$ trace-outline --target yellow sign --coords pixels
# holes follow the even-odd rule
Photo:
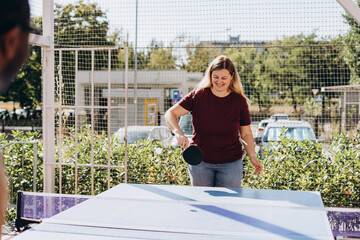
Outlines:
[[[157,99],[145,99],[145,112],[144,125],[147,126],[154,126],[156,125],[157,113],[158,112]]]

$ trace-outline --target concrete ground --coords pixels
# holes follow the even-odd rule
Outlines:
[[[6,223],[6,224],[2,226],[2,233],[1,240],[6,240],[11,238],[17,234],[15,230],[15,225],[12,221],[11,223]]]

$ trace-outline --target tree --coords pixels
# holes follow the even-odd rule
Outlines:
[[[303,103],[306,97],[312,96],[311,89],[315,88],[319,89],[326,86],[331,86],[348,83],[350,72],[344,61],[343,49],[340,43],[340,39],[335,39],[331,40],[325,39],[319,39],[314,33],[307,36],[300,34],[300,35],[289,37],[285,37],[281,40],[271,43],[268,47],[269,55],[265,61],[266,75],[272,82],[273,93],[284,94],[284,97],[290,98],[292,102],[295,111],[298,111],[298,106]]]
[[[306,62],[307,57],[304,50],[304,46],[302,46],[303,35],[296,35],[298,36],[284,37],[283,40],[278,40],[273,42],[267,46],[268,56],[265,61],[265,72],[266,76],[272,83],[272,94],[276,94],[281,97],[286,97],[290,98],[295,112],[298,111],[298,104],[303,101],[304,96],[310,87],[309,81],[307,79],[305,69]]]
[[[176,59],[172,54],[173,47],[164,48],[162,42],[158,42],[154,39],[153,38],[150,44],[149,60],[147,66],[148,69],[159,69],[163,70],[168,69],[175,69],[176,67]]]
[[[270,84],[264,73],[265,69],[264,62],[266,55],[266,51],[262,48],[257,48],[252,45],[248,45],[250,46],[245,46],[239,49],[235,48],[229,48],[225,50],[225,55],[231,59],[235,65],[239,74],[245,93],[248,97],[252,98],[257,101],[260,111],[268,111],[271,106],[270,97],[268,93],[270,88]]]
[[[205,72],[211,61],[216,57],[221,54],[221,50],[219,48],[215,48],[211,43],[201,42],[199,43],[191,43],[187,44],[186,49],[188,57],[187,62],[185,69],[190,72]]]
[[[360,39],[360,29],[358,23],[348,14],[344,14],[343,16],[345,19],[345,23],[349,24],[350,28],[347,34],[344,36],[343,41],[346,44],[344,54],[345,61],[348,66],[349,66],[351,73],[350,83],[353,84],[360,84],[360,60],[359,62],[360,54],[360,49],[359,45]],[[357,1],[357,3],[360,7],[360,1],[358,0]]]
[[[64,5],[56,4],[55,13],[55,21],[54,25],[55,33],[55,43],[58,47],[63,46],[67,47],[74,46],[72,47],[79,46],[95,47],[104,46],[115,46],[115,42],[111,41],[108,35],[109,29],[106,15],[96,3],[90,4],[84,4],[82,0],[73,5],[73,4]]]
[[[144,49],[139,50],[138,48],[137,53],[137,68],[138,70],[142,69],[146,69],[148,64],[149,58],[148,54],[146,53]],[[125,42],[121,45],[128,47],[128,68],[131,69],[135,69],[135,58],[134,53],[135,51],[133,45],[128,43],[129,42]],[[118,53],[119,69],[124,69],[125,67],[125,59],[126,61],[125,55],[125,51],[123,50],[119,50]]]
[[[119,44],[115,42],[122,40],[121,31],[117,31],[113,35],[109,35],[109,24],[107,20],[106,13],[96,4],[86,4],[81,0],[75,4],[61,5],[56,3],[54,28],[55,30],[55,43],[57,47],[114,47]],[[63,51],[61,61],[62,76],[63,88],[62,94],[63,104],[74,105],[74,93],[75,89],[74,85],[75,73],[74,62],[75,64],[75,51]],[[108,50],[96,50],[94,53],[94,70],[106,70],[108,67]],[[90,49],[85,51],[80,51],[78,57],[78,70],[91,70],[92,53]],[[112,51],[112,69],[118,69],[121,63],[118,59],[118,50]],[[60,57],[57,52],[55,58],[55,65],[59,67]],[[57,79],[57,85],[60,79]],[[59,89],[59,84],[56,88]]]
[[[341,44],[342,38],[318,40],[316,40],[316,37],[313,33],[304,39],[304,46],[305,56],[307,56],[305,67],[307,78],[310,82],[310,89],[321,89],[321,87],[330,86],[345,85],[349,84],[350,77],[351,71],[345,61],[344,53],[346,48]]]
[[[176,63],[176,59],[172,54],[172,48],[167,48],[167,49],[160,47],[161,48],[156,48],[151,51],[150,54],[149,61],[148,66],[147,64],[148,69],[159,69],[163,70],[168,69],[175,69],[176,66],[175,61]]]
[[[103,47],[119,46],[124,39],[122,36],[121,30],[109,35],[109,29],[106,14],[95,4],[84,4],[81,0],[75,4],[61,5],[56,3],[54,25],[54,33],[56,47],[88,47],[92,46]],[[0,98],[4,101],[10,101],[19,102],[21,107],[33,107],[41,103],[41,48],[36,46],[32,46],[29,59],[20,72],[14,82],[10,85],[9,91]],[[75,60],[75,51],[63,51],[62,60],[63,90],[63,104],[74,104],[74,86],[75,70],[74,66]],[[107,69],[108,64],[108,51],[95,51],[95,70]],[[91,69],[91,51],[81,51],[79,54],[79,63],[78,70],[87,70]],[[112,69],[119,68],[120,64],[118,56],[118,51],[112,51]],[[42,22],[42,18],[34,18],[33,21],[36,26],[41,29]],[[55,54],[55,63],[58,67],[60,61],[58,51]],[[56,84],[59,84],[58,75]]]

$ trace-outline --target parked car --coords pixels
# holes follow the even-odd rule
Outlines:
[[[42,116],[42,109],[38,107],[36,107],[35,110],[34,109],[31,113],[32,117],[36,119],[37,118],[41,118]]]
[[[127,129],[127,143],[130,144],[134,144],[139,140],[143,140],[147,139],[150,141],[158,141],[164,144],[165,148],[166,147],[170,146],[172,139],[172,134],[169,128],[164,126],[128,126]],[[125,141],[125,127],[118,129],[114,134],[117,139],[119,139],[120,143],[124,143]]]
[[[9,114],[8,110],[4,109],[0,109],[0,119],[6,119],[9,115]]]
[[[14,109],[16,110],[9,113],[12,118],[15,119],[23,119],[27,118],[28,112],[26,109],[27,108],[20,108],[18,109]]]
[[[179,125],[180,129],[182,132],[189,140],[190,141],[193,135],[193,134],[192,115],[189,113],[187,114],[182,116],[179,120]],[[173,137],[171,145],[173,146],[171,147],[178,147],[177,141],[175,137]]]
[[[303,121],[298,121],[286,120],[284,121],[279,121],[269,122],[264,131],[264,135],[259,142],[257,142],[260,146],[259,154],[261,159],[265,158],[264,157],[263,150],[264,147],[270,147],[270,142],[279,142],[281,141],[280,137],[283,132],[283,128],[285,128],[285,137],[294,139],[297,141],[302,141],[306,140],[313,141],[317,141],[321,142],[325,140],[322,138],[316,139],[314,132],[309,122]]]
[[[289,114],[285,113],[277,113],[272,115],[271,114],[270,118],[261,120],[258,126],[255,137],[255,141],[256,143],[260,142],[262,137],[263,137],[265,128],[269,124],[267,123],[278,121],[290,120],[290,118]]]
[[[264,131],[269,122],[271,122],[275,120],[268,119],[264,119],[262,120],[261,120],[258,126],[255,137],[255,141],[256,143],[260,142],[261,138],[263,137]]]

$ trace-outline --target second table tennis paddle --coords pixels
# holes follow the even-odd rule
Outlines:
[[[192,165],[196,165],[200,164],[203,160],[203,153],[200,148],[194,145],[190,145],[187,149],[184,150],[182,154],[184,159],[188,164]]]

